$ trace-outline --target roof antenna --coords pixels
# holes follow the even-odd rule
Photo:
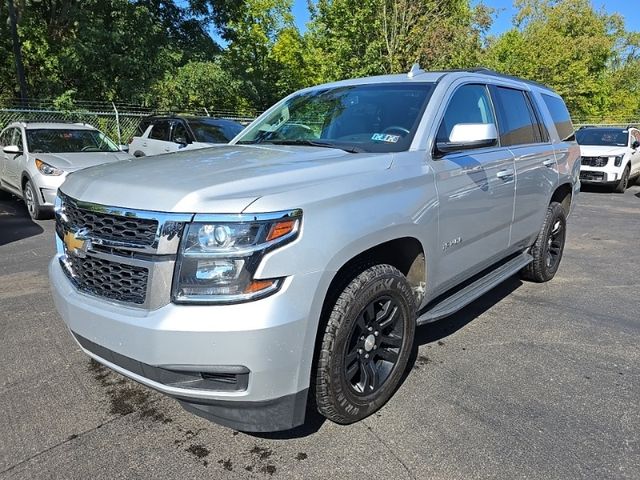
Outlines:
[[[407,78],[412,78],[420,74],[425,73],[420,67],[419,63],[417,62],[412,65],[412,66],[410,70],[407,74]]]

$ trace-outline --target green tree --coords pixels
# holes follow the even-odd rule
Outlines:
[[[316,62],[315,68],[327,80],[407,71],[414,62],[419,61],[422,66],[430,69],[473,66],[479,64],[482,51],[484,34],[491,23],[491,10],[481,4],[472,8],[468,0],[319,0],[315,6],[311,6],[312,19],[307,37],[309,50],[315,52],[310,58]]]
[[[610,15],[594,10],[589,0],[516,0],[519,11],[514,20],[515,27],[491,43],[486,60],[489,65],[499,71],[538,81],[554,88],[563,96],[575,118],[581,119],[606,116],[611,106],[612,76],[610,71],[611,63],[616,57],[617,42],[626,36],[621,18],[617,15]]]
[[[154,106],[164,110],[173,111],[183,111],[206,110],[211,111],[250,112],[249,103],[244,96],[241,82],[235,79],[216,62],[191,62],[169,74],[164,79],[156,83],[152,89],[153,96],[159,100]]]
[[[289,87],[283,69],[290,61],[296,62],[296,52],[283,52],[283,45],[296,49],[301,47],[291,11],[292,0],[245,0],[241,8],[234,18],[227,22],[224,34],[229,43],[224,55],[224,66],[244,83],[247,94],[257,109],[265,109],[277,101]]]

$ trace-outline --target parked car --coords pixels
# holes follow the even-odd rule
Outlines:
[[[623,193],[632,182],[640,176],[640,130],[630,126],[626,128],[604,127],[583,127],[576,132],[576,138],[581,148],[581,168],[580,179],[582,183],[605,185],[611,186],[616,193]]]
[[[325,417],[345,425],[362,419],[381,408],[399,386],[413,347],[416,327],[450,316],[515,273],[535,282],[551,281],[560,266],[566,235],[566,221],[579,191],[579,151],[568,112],[561,97],[545,86],[484,70],[424,72],[415,66],[409,73],[343,81],[305,89],[288,96],[263,114],[229,145],[138,160],[124,166],[103,166],[69,176],[57,200],[57,253],[48,270],[57,308],[81,348],[95,360],[126,376],[177,399],[190,412],[243,431],[275,431],[302,424],[309,399]]]
[[[68,173],[92,166],[132,158],[129,154],[120,150],[116,144],[100,131],[88,124],[15,122],[8,125],[0,134],[0,188],[21,198],[25,201],[30,216],[34,219],[41,219],[52,215],[56,191],[64,181]]]
[[[152,116],[143,120],[138,129],[138,134],[132,138],[130,142],[129,151],[136,157],[156,155],[173,152],[184,149],[186,150],[204,148],[219,144],[226,144],[245,128],[240,124],[230,120],[207,117],[185,116]]]

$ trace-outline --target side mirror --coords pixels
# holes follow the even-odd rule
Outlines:
[[[498,137],[495,124],[467,124],[461,123],[454,126],[451,132],[448,142],[438,142],[436,147],[439,152],[443,153],[487,147],[496,145]]]
[[[634,140],[631,146],[632,149],[638,149],[640,146],[640,141],[636,140]]]
[[[123,152],[129,152],[129,145],[128,145],[123,144],[119,145],[119,150]]]
[[[3,148],[3,152],[9,154],[19,154],[23,153],[21,149],[16,145],[8,145]]]

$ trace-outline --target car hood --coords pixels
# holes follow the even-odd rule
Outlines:
[[[239,213],[260,197],[303,188],[323,182],[389,168],[394,157],[390,154],[351,154],[338,149],[301,146],[263,146],[229,145],[135,159],[111,165],[103,165],[69,175],[61,190],[69,196],[88,202],[133,209],[188,213]]]
[[[628,149],[627,147],[613,146],[597,146],[581,145],[580,147],[581,155],[586,157],[607,156],[614,156],[623,155],[627,153]]]
[[[33,153],[32,156],[48,164],[65,171],[70,172],[107,163],[111,163],[132,158],[127,152],[75,152],[73,153]]]

